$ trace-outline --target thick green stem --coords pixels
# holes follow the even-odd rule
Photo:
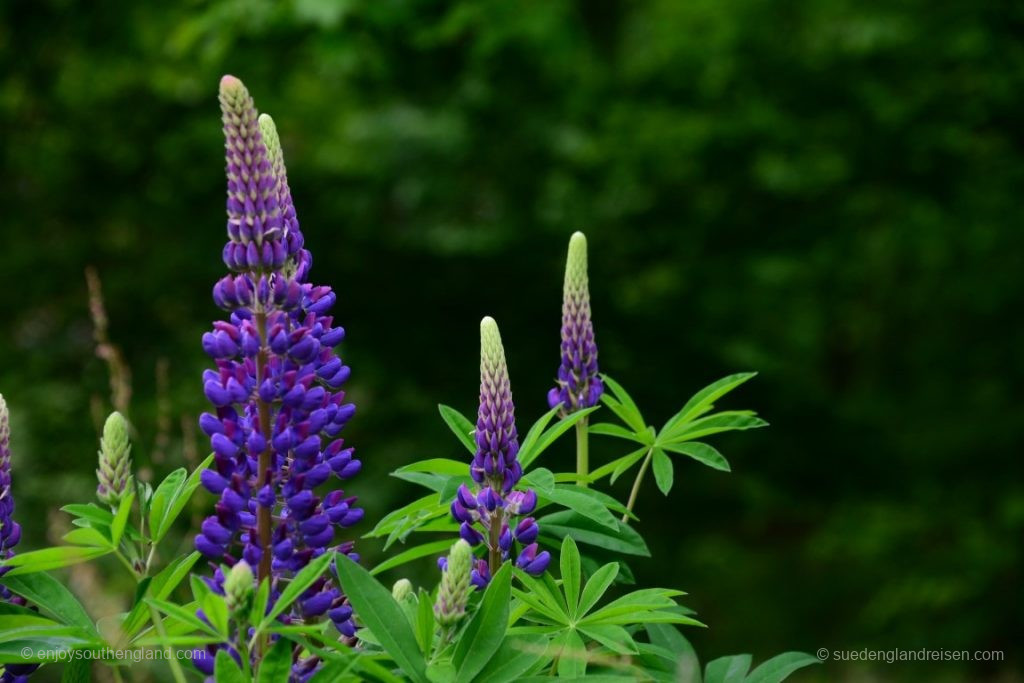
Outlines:
[[[648,468],[653,455],[653,448],[650,448],[647,453],[638,472],[631,491],[626,507],[626,511],[621,520],[624,524],[628,524],[629,517],[632,512],[637,499],[642,482]]]
[[[186,683],[186,678],[173,650],[170,645],[165,645],[164,649],[167,660],[173,676],[176,683]],[[159,615],[154,607],[150,604],[149,609],[153,621],[154,627],[161,639],[166,641],[167,634]]]
[[[577,484],[585,489],[588,485],[589,470],[588,417],[584,417],[576,423],[575,427],[576,433],[577,457]]]

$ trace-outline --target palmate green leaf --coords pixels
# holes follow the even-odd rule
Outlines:
[[[614,483],[622,473],[626,471],[638,462],[646,455],[648,448],[645,446],[626,455],[609,462],[593,470],[588,477],[588,482],[595,482],[610,474],[612,475],[611,482]]]
[[[602,396],[602,400],[620,419],[637,433],[644,432],[647,426],[635,402],[620,384],[604,373],[602,379],[606,387],[610,389],[612,396],[606,391]]]
[[[444,539],[427,543],[412,547],[396,555],[390,557],[386,560],[376,566],[370,571],[371,575],[376,575],[388,570],[402,565],[420,558],[446,551],[450,549],[452,545],[451,539]]]
[[[611,436],[636,442],[649,447],[651,441],[649,432],[646,428],[635,432],[628,429],[620,425],[609,423],[599,423],[589,427],[588,430],[591,434]]]
[[[282,637],[277,641],[266,655],[259,662],[259,668],[256,683],[288,683],[291,671],[293,642]]]
[[[199,601],[181,607],[175,603],[154,598],[143,598],[146,603],[153,606],[159,611],[188,626],[190,630],[200,631],[216,639],[223,639],[222,635],[213,626],[198,618],[196,612],[199,608]]]
[[[474,683],[513,683],[529,672],[545,665],[551,659],[548,653],[549,637],[537,634],[521,634],[523,635],[508,636],[503,640],[499,649],[476,678]]]
[[[541,467],[542,468],[536,468],[525,474],[522,479],[523,486],[535,489],[538,494],[551,494],[554,490],[556,481],[556,477],[549,469]],[[572,474],[574,482],[576,475]]]
[[[94,623],[82,605],[65,586],[49,575],[40,573],[22,576],[13,576],[9,573],[3,577],[3,583],[8,589],[25,598],[32,604],[36,605],[42,613],[48,615],[62,624],[79,627],[91,636],[99,637]]]
[[[606,647],[614,653],[622,655],[633,655],[638,653],[638,648],[633,638],[622,626],[611,624],[593,624],[579,627],[580,632],[584,635]]]
[[[75,545],[106,548],[112,550],[114,549],[110,538],[97,528],[93,527],[78,527],[65,534],[62,539],[67,543]]]
[[[462,475],[466,475],[468,471],[468,463],[446,458],[432,458],[401,467],[392,472],[391,476],[422,485],[439,492],[450,477]]]
[[[674,477],[674,473],[672,461],[662,449],[654,449],[652,463],[652,467],[657,486],[662,493],[667,496],[673,485]]]
[[[613,583],[619,572],[619,563],[614,562],[605,565],[598,569],[588,580],[583,589],[578,608],[577,615],[587,615]]]
[[[562,544],[560,554],[560,566],[563,591],[570,618],[575,619],[578,614],[578,610],[580,593],[581,573],[580,555],[576,544],[570,536],[566,536]]]
[[[504,637],[509,618],[512,565],[505,562],[494,576],[486,589],[480,605],[462,633],[456,645],[452,660],[456,668],[456,683],[469,683],[483,669],[500,646]]]
[[[678,425],[672,429],[662,431],[658,436],[658,444],[663,447],[668,444],[689,441],[713,434],[732,431],[740,431],[767,426],[767,422],[759,417],[752,411],[723,411],[699,419],[692,422]]]
[[[471,488],[474,482],[468,473],[469,467],[467,465],[463,467],[463,474],[454,476],[447,477],[439,492],[438,502],[443,505],[449,505],[455,497],[458,489],[463,483]]]
[[[535,442],[528,443],[525,447],[521,447],[517,457],[524,469],[530,465],[551,445],[562,435],[580,421],[584,419],[598,408],[596,406],[577,411],[561,419],[556,423],[542,432]]]
[[[448,513],[448,505],[439,502],[436,494],[429,494],[390,513],[380,520],[373,530],[363,536],[368,538],[384,536],[389,536],[385,544],[385,549],[398,540],[404,539],[409,533],[436,518]]]
[[[161,600],[165,599],[182,581],[200,557],[199,553],[195,551],[188,555],[176,558],[146,585],[142,594],[138,596],[135,604],[122,623],[122,631],[126,637],[132,637],[143,627],[149,618],[149,611],[143,598],[148,596]]]
[[[587,651],[584,643],[578,632],[570,629],[560,632],[552,642],[553,647],[557,647],[557,670],[559,677],[568,678],[578,678],[585,675],[587,667]]]
[[[383,648],[407,676],[418,683],[427,683],[426,665],[412,629],[401,608],[393,598],[390,591],[383,586],[366,570],[345,556],[339,556],[335,565],[341,585],[363,623],[374,633]]]
[[[265,628],[270,624],[319,578],[327,569],[334,557],[334,553],[325,553],[311,562],[294,576],[284,589],[272,608],[260,624],[260,629]]]
[[[111,547],[102,548],[83,546],[61,546],[18,554],[1,563],[6,566],[12,567],[11,571],[4,575],[5,582],[10,577],[42,572],[76,564],[101,557],[114,551]]]
[[[599,524],[586,517],[571,510],[566,510],[546,515],[538,520],[543,534],[553,536],[559,541],[570,533],[577,543],[586,543],[613,552],[646,557],[650,557],[650,552],[640,535],[631,527],[616,520],[616,525],[614,530]]]
[[[222,649],[216,654],[214,672],[217,683],[248,683],[244,674],[239,666],[227,651]]]
[[[570,509],[606,528],[613,531],[618,528],[619,522],[609,510],[607,505],[589,492],[576,486],[556,485],[553,492],[550,496],[540,495],[542,505],[549,501]]]
[[[807,666],[822,663],[817,657],[801,652],[788,652],[776,656],[766,661],[754,669],[745,680],[745,683],[780,683],[796,670]]]
[[[538,419],[528,430],[525,437],[520,442],[519,459],[524,468],[527,466],[522,463],[522,454],[524,451],[529,452],[533,449],[535,445],[551,420],[560,411],[560,406],[552,408]]]
[[[707,444],[700,442],[682,442],[684,443],[667,444],[663,446],[664,450],[686,455],[708,466],[721,471],[730,472],[731,468],[728,462],[717,449]]]
[[[749,670],[752,658],[748,653],[723,657],[710,661],[706,666],[704,676],[704,683],[743,683]]]
[[[204,460],[187,478],[179,482],[178,472],[184,478],[184,468],[173,472],[164,480],[153,494],[151,498],[149,515],[151,539],[153,543],[157,543],[165,536],[200,484],[201,473],[208,468],[213,461],[214,455],[210,454]]]
[[[63,506],[61,510],[70,514],[76,518],[73,522],[83,521],[88,523],[88,526],[109,528],[113,520],[113,515],[108,509],[102,508],[92,502],[88,504],[71,504]],[[75,524],[79,526],[86,526],[86,524]]]
[[[269,602],[269,578],[264,578],[260,583],[255,593],[249,616],[249,623],[254,624],[260,623],[267,611],[267,607]]]
[[[476,446],[473,435],[475,431],[475,425],[466,417],[454,408],[440,403],[438,407],[442,418],[451,430],[469,452],[475,454]]]
[[[646,671],[660,670],[666,673],[670,682],[700,680],[700,665],[698,657],[691,644],[673,624],[645,624],[650,642],[649,646],[639,645],[641,652],[653,654],[655,656],[644,662]]]
[[[44,653],[56,651],[65,651],[103,648],[104,643],[100,640],[85,640],[76,635],[62,634],[59,629],[51,629],[47,633],[10,640],[6,642],[0,642],[0,665],[15,663],[42,662],[48,661]],[[26,649],[33,654],[26,657],[21,652]],[[64,630],[73,631],[73,627],[60,627]]]
[[[744,372],[731,375],[716,381],[700,390],[685,404],[681,410],[668,420],[662,431],[670,430],[677,425],[685,423],[697,418],[713,409],[715,401],[755,376],[757,372]]]

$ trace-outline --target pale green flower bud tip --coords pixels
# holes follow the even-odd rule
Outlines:
[[[401,602],[412,596],[414,592],[412,583],[407,579],[403,578],[394,583],[392,590],[392,596],[397,602]]]
[[[449,569],[453,571],[456,575],[470,575],[472,568],[473,556],[472,547],[463,538],[455,542],[451,548],[449,556]]]
[[[267,150],[269,159],[271,159],[271,163],[276,165],[278,158],[282,156],[280,140],[275,124],[271,116],[265,113],[259,115],[258,122],[263,142]]]
[[[251,602],[254,589],[254,574],[249,564],[242,559],[232,567],[224,581],[225,599],[230,612],[237,615],[248,611]]]
[[[497,323],[492,317],[487,316],[483,318],[480,325],[481,343],[481,362],[485,372],[492,373],[497,372],[505,366],[505,356],[501,338]]]
[[[473,559],[472,547],[464,539],[459,539],[451,548],[448,557],[447,568],[443,575],[436,602],[434,607],[435,617],[442,627],[449,627],[458,623],[464,616],[469,597]]]
[[[219,87],[221,93],[226,94],[236,94],[245,91],[245,87],[241,80],[234,76],[226,73],[221,79]]]
[[[586,289],[587,285],[587,241],[584,233],[576,231],[570,238],[566,265],[565,280],[565,286],[566,292],[580,292]]]

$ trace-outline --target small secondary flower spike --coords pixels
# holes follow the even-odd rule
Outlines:
[[[442,563],[443,576],[434,607],[435,617],[439,625],[446,628],[456,625],[465,614],[466,607],[468,603],[474,559],[471,546],[463,539],[459,539],[452,547],[446,561]]]
[[[493,318],[485,317],[481,323],[480,401],[475,436],[477,448],[470,469],[471,476],[478,486],[475,492],[464,484],[459,489],[451,507],[452,516],[460,523],[460,536],[473,547],[485,542],[489,558],[478,560],[472,572],[472,582],[479,587],[485,587],[500,564],[510,558],[516,540],[522,548],[516,559],[517,566],[534,575],[542,575],[551,559],[547,551],[540,552],[536,540],[539,529],[533,517],[525,517],[512,527],[516,517],[529,515],[536,508],[537,496],[533,490],[514,490],[522,476],[522,468],[517,458],[519,447],[507,365],[498,327]]]
[[[225,76],[219,85],[226,149],[228,239],[222,258],[232,273],[219,281],[212,292],[215,303],[230,313],[228,320],[215,322],[212,331],[203,335],[202,346],[216,366],[203,374],[204,391],[215,410],[201,415],[200,427],[209,436],[215,464],[201,474],[204,487],[219,497],[214,514],[204,521],[194,546],[213,563],[233,566],[242,559],[271,581],[271,601],[275,600],[292,576],[324,553],[338,551],[358,560],[351,541],[338,543],[335,534],[361,520],[364,512],[338,487],[318,496],[317,488],[331,481],[348,479],[360,471],[361,463],[338,435],[356,410],[341,388],[351,372],[333,349],[345,336],[328,313],[336,298],[330,288],[307,282],[311,262],[295,215],[276,129],[269,117],[260,118],[245,86],[234,76]],[[302,594],[281,619],[309,621],[328,616],[345,638],[356,634],[350,606],[334,580],[325,575]],[[320,660],[297,660],[294,672],[311,673]],[[210,585],[222,593],[224,577],[218,568]],[[198,660],[212,668],[213,656]]]
[[[117,508],[126,495],[134,489],[130,454],[131,446],[127,421],[120,412],[112,412],[105,422],[101,439],[99,455],[97,498],[112,508]]]
[[[561,404],[563,413],[571,413],[597,404],[604,389],[599,373],[597,358],[598,354],[592,322],[587,270],[587,242],[583,233],[575,232],[570,239],[565,272],[561,332],[561,362],[558,369],[556,386],[548,392],[548,404],[553,408]]]

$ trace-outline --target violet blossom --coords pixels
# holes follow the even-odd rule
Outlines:
[[[212,562],[233,566],[242,559],[257,570],[257,580],[270,577],[272,602],[289,578],[323,553],[338,551],[358,560],[352,542],[338,542],[337,532],[362,520],[363,510],[333,482],[354,476],[362,465],[338,434],[356,411],[341,388],[351,372],[333,349],[345,336],[328,313],[336,298],[330,288],[307,282],[312,260],[304,245],[286,179],[283,157],[272,119],[258,116],[251,96],[238,78],[225,75],[220,85],[227,166],[227,242],[222,255],[232,273],[214,285],[214,302],[231,314],[203,336],[202,346],[217,366],[203,373],[204,392],[216,410],[201,415],[200,426],[209,437],[215,458],[213,466],[201,474],[204,487],[219,498],[214,513],[204,521],[194,547]],[[350,606],[336,582],[325,574],[281,617],[285,622],[318,620],[326,615],[346,639],[356,634]],[[292,680],[306,680],[320,663],[311,657],[295,664]],[[223,594],[223,572],[216,570],[211,586]],[[213,656],[198,661],[212,668]]]
[[[517,543],[520,549],[516,557],[516,565],[531,575],[543,574],[551,559],[550,552],[540,551],[537,542],[539,528],[534,518],[528,516],[537,506],[537,494],[532,490],[515,490],[522,476],[522,469],[517,457],[519,447],[507,365],[498,327],[493,318],[485,317],[481,323],[480,401],[475,436],[477,449],[470,467],[470,475],[477,486],[475,491],[464,484],[458,490],[451,506],[451,514],[460,524],[460,536],[472,546],[486,545],[488,558],[476,560],[472,575],[473,584],[481,588],[486,586],[501,563],[510,560]],[[443,571],[447,569],[446,557],[439,562]]]

